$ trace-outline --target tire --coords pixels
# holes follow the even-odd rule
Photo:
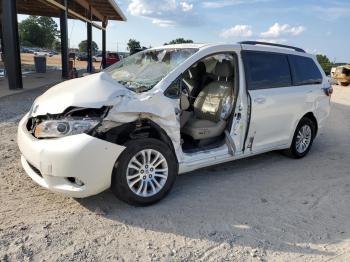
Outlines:
[[[174,183],[178,172],[178,164],[173,152],[164,142],[151,138],[142,139],[130,140],[124,145],[126,148],[117,161],[113,170],[112,177],[112,182],[111,189],[117,198],[129,204],[136,206],[145,206],[153,204],[161,200],[168,194]],[[152,165],[153,160],[154,164]]]
[[[350,85],[346,82],[341,82],[341,84],[340,82],[341,86],[346,86]]]
[[[300,121],[296,128],[290,148],[284,151],[285,154],[290,157],[298,159],[302,158],[307,155],[310,150],[312,146],[312,144],[316,134],[316,126],[314,122],[308,118],[304,116]],[[304,140],[301,140],[305,143],[297,143],[300,142],[300,133],[301,133]],[[309,129],[310,135],[309,140],[307,135],[305,136],[308,132]],[[305,144],[307,144],[306,148]]]

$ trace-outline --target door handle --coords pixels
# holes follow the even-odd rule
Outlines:
[[[257,97],[259,98],[255,98],[254,101],[255,103],[262,104],[266,102],[266,98],[264,97]]]

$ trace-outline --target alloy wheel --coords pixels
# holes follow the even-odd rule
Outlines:
[[[164,186],[167,180],[168,176],[168,164],[165,157],[161,153],[156,150],[152,149],[144,149],[135,154],[128,163],[126,176],[128,185],[131,190],[137,195],[141,197],[150,197],[158,193]]]
[[[309,147],[311,143],[312,135],[312,131],[310,126],[308,125],[303,125],[299,130],[296,139],[296,149],[298,153],[303,154]]]

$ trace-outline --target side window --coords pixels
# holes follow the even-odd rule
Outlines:
[[[246,51],[242,53],[246,74],[248,89],[250,90],[263,89],[283,87],[287,87],[292,85],[289,63],[288,60],[287,55],[264,52]]]
[[[295,85],[299,85],[318,84],[322,83],[322,75],[320,71],[315,63],[312,58],[293,55],[290,55],[289,57],[291,65],[293,81],[294,86]]]
[[[166,96],[173,99],[178,99],[180,95],[181,82],[180,79],[181,78],[177,78],[166,90],[164,94]]]

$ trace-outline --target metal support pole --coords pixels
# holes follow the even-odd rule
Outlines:
[[[67,79],[69,78],[69,65],[68,36],[68,30],[67,19],[68,21],[67,12],[67,0],[62,0],[62,4],[65,6],[65,10],[61,10],[60,19],[60,26],[61,46],[61,54],[62,74],[62,78]]]
[[[88,22],[87,25],[87,63],[88,63],[87,67],[87,71],[88,73],[92,73],[93,70],[92,65],[92,27],[91,23]],[[91,6],[89,6],[89,17],[91,21]]]
[[[102,25],[105,30],[102,30],[102,67],[103,69],[106,68],[106,31],[107,21],[103,21]]]
[[[2,51],[4,54],[5,66],[6,72],[8,79],[9,89],[21,89],[23,88],[21,68],[20,51],[19,45],[18,28],[17,18],[16,1],[4,0],[2,2],[2,30],[3,42]]]

